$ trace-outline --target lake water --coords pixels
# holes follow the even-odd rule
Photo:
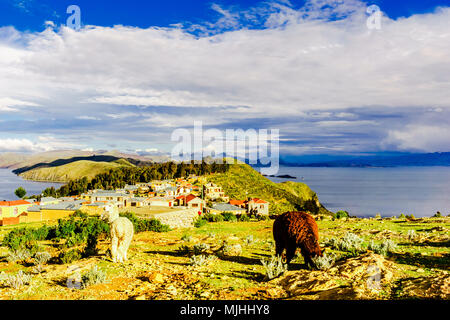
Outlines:
[[[396,216],[402,213],[407,214],[412,214],[416,217],[422,217],[433,216],[438,210],[444,215],[450,214],[450,167],[407,167],[385,168],[333,168],[281,167],[277,175],[291,175],[298,179],[268,178],[275,182],[281,182],[289,180],[306,183],[318,196],[321,203],[328,209],[332,211],[345,210],[354,216],[374,216],[378,213],[385,217]]]
[[[0,169],[0,201],[7,200],[7,201],[18,200],[17,196],[15,196],[14,191],[19,187],[23,187],[27,192],[27,196],[36,195],[40,194],[44,190],[49,187],[53,186],[58,189],[62,184],[57,183],[37,182],[27,181],[16,175],[12,171],[8,169]]]

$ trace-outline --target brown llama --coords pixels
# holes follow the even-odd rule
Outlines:
[[[276,218],[273,227],[273,234],[276,245],[276,256],[283,256],[283,251],[286,249],[285,257],[283,257],[288,265],[294,257],[298,247],[300,249],[306,265],[317,270],[317,267],[311,258],[324,255],[319,245],[319,235],[317,223],[313,217],[307,213],[303,212],[286,212]]]

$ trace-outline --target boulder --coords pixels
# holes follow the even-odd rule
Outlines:
[[[379,294],[392,279],[394,266],[391,262],[385,260],[383,256],[368,252],[365,254],[338,262],[333,268],[323,271],[311,271],[307,270],[291,271],[287,272],[284,276],[274,281],[278,284],[292,297],[297,297],[303,299],[330,299],[334,300],[339,299],[374,299],[379,298]]]

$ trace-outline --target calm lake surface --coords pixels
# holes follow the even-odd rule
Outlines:
[[[285,179],[268,177],[275,182],[281,182],[289,180],[306,183],[318,196],[321,203],[328,209],[334,212],[340,210],[346,210],[352,215],[361,217],[368,216],[374,216],[379,212],[384,217],[397,216],[402,213],[407,214],[412,214],[416,217],[429,217],[439,211],[444,215],[450,214],[450,167],[407,167],[385,168],[313,168],[281,167],[277,175],[291,175],[298,179]]]
[[[27,192],[27,196],[36,195],[40,194],[43,190],[49,187],[53,186],[58,189],[62,184],[57,183],[37,182],[27,181],[16,175],[12,171],[8,169],[0,169],[0,201],[5,200],[10,201],[19,199],[15,196],[14,191],[19,187],[23,187]]]

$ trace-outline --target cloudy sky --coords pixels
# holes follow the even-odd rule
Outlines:
[[[144,153],[169,152],[174,144],[170,138],[173,131],[180,128],[192,128],[195,121],[202,121],[205,128],[230,129],[280,129],[280,154],[359,154],[397,152],[450,152],[450,1],[342,0],[214,1],[130,1],[0,0],[0,152],[31,152],[73,148],[90,150],[107,149]],[[81,10],[81,29],[76,31],[67,27],[67,6],[77,4]],[[366,9],[375,3],[381,10],[379,28],[369,27],[367,21],[374,18]]]

